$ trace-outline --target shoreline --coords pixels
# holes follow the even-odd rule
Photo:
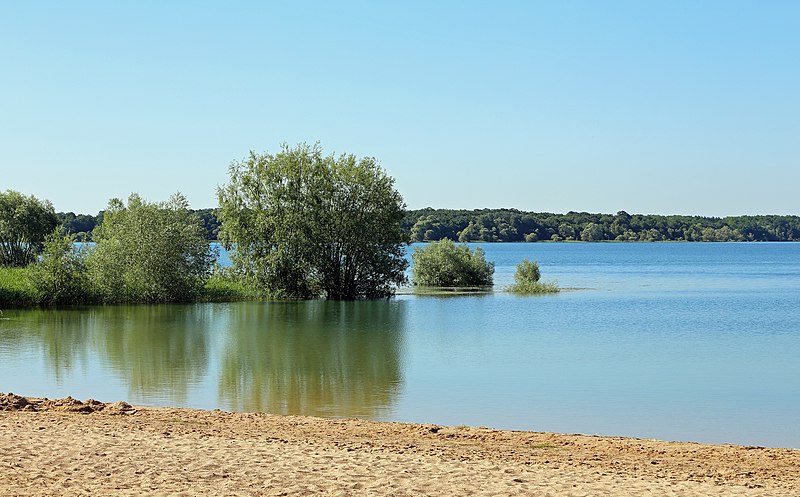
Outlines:
[[[44,495],[57,494],[173,494],[183,492],[212,495],[645,495],[800,495],[800,450],[608,437],[372,421],[169,408],[136,407],[122,402],[108,403],[67,399],[47,400],[0,393],[0,494]]]

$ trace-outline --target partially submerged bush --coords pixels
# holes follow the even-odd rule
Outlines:
[[[522,262],[517,265],[515,276],[515,283],[508,288],[510,292],[524,295],[559,292],[560,290],[555,282],[540,282],[541,273],[537,261],[530,261],[524,258]]]
[[[466,244],[458,245],[447,238],[437,242],[433,242],[423,248],[417,248],[412,255],[413,262],[411,283],[416,286],[441,287],[462,287],[491,286],[493,282],[494,264],[486,261],[484,252],[480,247],[471,252]]]

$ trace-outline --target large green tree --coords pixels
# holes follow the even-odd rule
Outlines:
[[[52,205],[49,201],[41,201],[33,196],[26,196],[16,191],[8,190],[0,193],[0,266],[7,266],[18,267],[30,264],[42,250],[45,239],[59,223]]]
[[[251,152],[247,158],[230,166],[230,183],[218,189],[220,227],[219,238],[233,251],[232,259],[238,272],[257,285],[264,294],[284,298],[312,298],[322,296],[334,300],[351,300],[361,298],[379,298],[392,295],[397,285],[404,283],[407,263],[404,257],[405,236],[401,225],[405,212],[402,197],[394,188],[394,182],[372,157],[358,158],[352,155],[324,155],[319,145],[301,144],[293,148],[286,145],[276,154]]]
[[[136,194],[131,194],[126,205],[119,199],[112,199],[109,203],[100,226],[94,229],[93,236],[96,245],[88,257],[87,264],[90,283],[98,298],[104,302],[173,302],[194,300],[202,289],[213,264],[213,259],[204,229],[198,217],[189,211],[186,199],[180,194],[173,195],[168,202],[154,203],[146,202]]]

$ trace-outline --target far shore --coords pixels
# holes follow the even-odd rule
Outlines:
[[[591,436],[398,423],[184,409],[135,407],[123,402],[108,403],[67,399],[47,400],[0,393],[0,495],[142,495],[560,495],[788,496],[800,494],[800,450]]]

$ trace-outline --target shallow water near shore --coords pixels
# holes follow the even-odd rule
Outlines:
[[[60,310],[5,310],[0,321],[0,390],[35,396],[125,400],[135,404],[378,419],[503,428],[800,448],[800,243],[537,243],[480,245],[496,264],[496,292],[488,295],[430,296],[401,295],[389,301],[344,303],[294,302],[95,307]],[[578,289],[554,295],[519,297],[497,291],[512,281],[514,266],[525,257],[539,261],[544,279],[556,279],[562,287]]]

